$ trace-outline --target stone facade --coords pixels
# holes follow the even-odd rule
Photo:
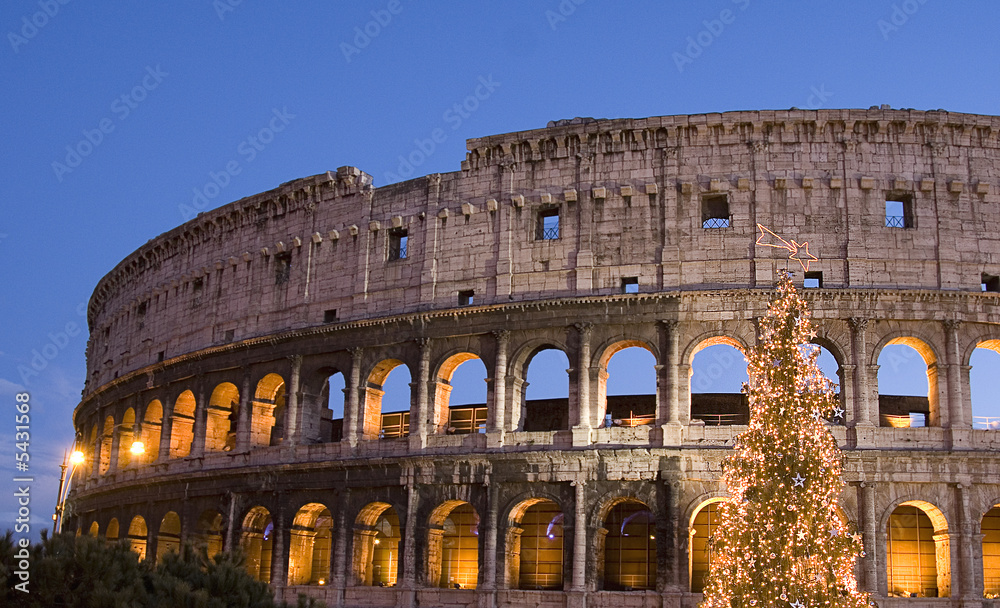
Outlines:
[[[1000,500],[1000,433],[973,427],[968,362],[975,347],[1000,349],[1000,162],[1000,117],[876,109],[752,112],[582,122],[471,140],[461,170],[374,189],[370,175],[352,167],[295,181],[209,212],[146,243],[99,282],[89,306],[88,380],[73,420],[90,459],[76,474],[69,505],[77,528],[125,537],[152,556],[187,538],[225,547],[270,545],[256,572],[286,595],[307,591],[335,605],[492,605],[693,606],[689,560],[692,520],[707,501],[722,496],[719,463],[740,427],[693,424],[690,368],[694,353],[710,344],[752,345],[778,269],[788,267],[787,251],[754,246],[760,224],[810,247],[816,288],[806,289],[823,346],[837,358],[846,417],[833,431],[845,452],[848,487],[841,506],[865,537],[858,578],[883,603],[986,604],[981,520]],[[887,534],[891,515],[901,504],[923,508],[933,525],[937,599],[889,598]],[[641,504],[653,514],[655,569],[645,591],[614,590],[604,563],[608,516],[621,504]],[[928,368],[927,427],[886,427],[877,382],[878,354],[889,343],[916,347]],[[657,392],[650,425],[605,426],[607,365],[614,353],[634,345],[654,355]],[[532,356],[549,346],[564,351],[571,363],[563,429],[526,432],[525,376]],[[563,541],[558,590],[520,589],[517,565],[531,507],[556,504]],[[450,508],[470,504],[479,519],[476,590],[441,588],[441,538]],[[479,433],[449,434],[449,381],[457,365],[478,357],[490,372],[485,424]],[[406,365],[413,377],[408,435],[386,439],[381,407],[382,383],[396,365]],[[347,381],[340,434],[324,416],[327,379],[337,372]],[[316,546],[328,529],[329,558],[320,566],[301,564],[302,546]],[[397,553],[394,565],[378,563],[381,539]],[[148,445],[145,456],[131,456],[126,447],[137,437]],[[391,568],[390,587],[372,586]]]

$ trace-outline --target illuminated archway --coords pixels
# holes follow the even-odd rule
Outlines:
[[[254,447],[260,447],[279,444],[282,438],[284,431],[283,415],[285,410],[285,382],[279,374],[269,373],[258,382],[254,396],[251,413],[250,443]]]
[[[488,414],[487,404],[486,367],[477,355],[467,352],[462,352],[450,356],[442,363],[437,372],[434,388],[434,399],[433,432],[446,432],[450,434],[464,434],[485,432]],[[453,391],[457,404],[452,404]]]
[[[361,510],[355,521],[353,566],[356,582],[360,585],[388,587],[395,586],[400,572],[399,545],[401,538],[399,521],[395,511],[388,503],[377,502],[369,504]]]
[[[656,588],[656,573],[657,565],[654,515],[647,505],[635,499],[625,499],[619,501],[609,509],[603,521],[603,526],[599,533],[599,543],[603,545],[603,555],[599,567],[603,567],[603,588],[607,590],[650,590]]]
[[[479,517],[472,505],[467,502],[454,500],[446,502],[438,506],[430,516],[428,537],[428,579],[431,584],[442,588],[465,589],[473,589],[477,587],[479,570]]]
[[[386,359],[377,364],[369,375],[365,390],[365,402],[363,416],[363,435],[364,439],[395,438],[409,436],[411,392],[409,386],[412,379],[409,369],[402,361],[395,359]]]
[[[906,501],[896,507],[889,517],[887,524],[887,578],[889,595],[899,597],[950,597],[950,552],[947,523],[941,511],[932,504],[922,501]]]
[[[157,538],[156,549],[156,561],[158,564],[167,553],[178,552],[180,547],[181,527],[180,518],[176,512],[170,511],[165,515],[161,521]]]
[[[109,542],[113,542],[118,540],[120,532],[120,526],[117,518],[112,518],[109,522],[105,533],[105,537]]]
[[[155,399],[147,404],[143,418],[141,435],[145,448],[145,462],[150,463],[154,462],[158,459],[161,438],[162,418],[163,413],[160,401]]]
[[[171,419],[170,444],[169,458],[181,458],[189,456],[192,448],[196,403],[192,391],[186,390],[179,395],[175,402]]]
[[[266,583],[270,583],[270,575],[273,546],[273,522],[269,511],[260,505],[251,509],[244,518],[241,531],[240,544],[246,558],[246,567],[249,574],[256,579]]]
[[[111,460],[111,453],[113,445],[113,441],[115,426],[114,417],[108,416],[105,420],[101,437],[100,458],[99,472],[103,475],[109,472]]]
[[[688,567],[690,587],[691,592],[702,592],[707,577],[712,563],[711,538],[718,526],[720,517],[719,508],[725,498],[712,498],[701,504],[692,516],[689,525],[689,553]]]
[[[938,388],[937,359],[931,347],[924,341],[911,336],[901,336],[888,339],[878,353],[877,362],[879,367],[877,376],[880,425],[886,427],[940,426],[940,417],[938,402]]]
[[[332,520],[330,511],[325,505],[318,503],[309,503],[300,508],[295,517],[290,535],[290,543],[288,569],[288,580],[290,585],[324,585],[329,582],[332,532]]]
[[[205,451],[210,452],[230,451],[235,448],[236,432],[239,408],[239,391],[235,385],[227,381],[216,386],[211,395],[208,404],[206,422]]]
[[[119,439],[117,465],[117,469],[123,469],[131,464],[135,458],[141,458],[132,455],[131,450],[132,445],[136,437],[134,433],[135,419],[135,412],[133,408],[128,408],[123,415],[121,424],[119,426]]]
[[[523,589],[541,589],[554,590],[561,589],[563,585],[564,535],[564,514],[553,500],[534,498],[522,502],[513,509],[510,516],[506,543],[507,549],[507,586]]]
[[[636,340],[623,340],[606,347],[598,361],[597,410],[595,414],[598,422],[604,426],[624,426],[629,427],[654,424],[656,416],[656,362],[655,353],[646,343]]]
[[[131,550],[136,553],[141,561],[146,558],[146,553],[148,534],[147,524],[142,516],[136,514],[131,521],[129,527],[127,537]]]
[[[195,541],[197,544],[205,547],[207,556],[211,558],[223,551],[222,527],[223,517],[218,511],[212,510],[206,510],[201,513],[196,525]]]
[[[984,597],[993,599],[1000,598],[1000,505],[996,505],[985,514],[981,522],[983,565]]]
[[[93,521],[90,527],[88,534],[94,538],[98,538],[100,534],[98,521]]]

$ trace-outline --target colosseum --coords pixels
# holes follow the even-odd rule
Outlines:
[[[722,459],[748,419],[744,397],[692,391],[692,363],[697,352],[715,344],[749,349],[780,270],[791,266],[818,323],[816,342],[836,359],[845,417],[829,424],[844,453],[847,485],[839,506],[864,537],[856,576],[881,606],[992,606],[1000,588],[1000,431],[973,419],[969,360],[976,348],[1000,351],[1000,117],[880,107],[867,110],[757,111],[634,119],[557,121],[542,129],[471,139],[461,169],[376,188],[370,175],[350,166],[296,180],[205,213],[141,246],[100,281],[90,301],[86,384],[73,420],[86,462],[75,469],[66,527],[110,539],[125,539],[146,559],[157,559],[190,540],[217,550],[243,547],[250,572],[288,600],[303,592],[335,606],[694,607],[712,557],[706,541],[725,490],[719,481]],[[879,394],[879,354],[888,345],[909,345],[928,376],[925,398]],[[632,346],[648,351],[655,395],[608,395],[609,361]],[[554,349],[567,356],[564,399],[527,399],[527,371],[537,353]],[[471,361],[487,370],[485,403],[451,404],[455,370]],[[758,224],[803,243],[820,259],[804,274],[783,250],[757,246]],[[401,365],[411,376],[405,408],[382,408],[387,376]]]

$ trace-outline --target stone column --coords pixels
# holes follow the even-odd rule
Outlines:
[[[575,489],[575,499],[574,504],[575,508],[574,525],[573,564],[571,587],[571,591],[580,592],[586,592],[587,550],[587,536],[585,490],[585,482],[581,479],[572,483]]]
[[[400,600],[403,606],[412,606],[414,602],[413,594],[415,593],[416,581],[416,545],[417,513],[419,496],[418,487],[412,480],[413,472],[412,468],[409,472],[410,481],[407,485],[407,506],[405,528],[403,532],[403,540],[404,544],[402,558],[403,570],[401,587],[404,593],[404,598]]]
[[[237,522],[235,521],[236,513],[236,508],[237,494],[231,493],[229,496],[229,503],[224,542],[224,551],[231,552],[235,549],[234,544],[234,532],[237,528]]]
[[[492,392],[492,407],[489,413],[488,431],[501,433],[501,446],[502,444],[502,433],[506,430],[507,380],[507,354],[510,332],[506,330],[493,331],[496,344],[496,358],[493,376],[491,384]]]
[[[272,547],[272,555],[270,571],[270,582],[276,591],[276,596],[280,598],[281,588],[287,586],[287,566],[290,547],[290,536],[285,519],[285,509],[283,504],[283,497],[279,494],[276,512],[273,516]]]
[[[251,372],[249,368],[244,368],[242,386],[239,397],[239,407],[237,423],[235,452],[239,453],[248,451],[250,447],[253,401],[253,387],[251,383]]]
[[[590,378],[591,348],[590,341],[592,333],[592,325],[588,323],[576,323],[574,326],[579,334],[578,356],[576,370],[576,384],[577,418],[573,430],[573,445],[585,445],[590,443],[590,431],[592,427],[592,415],[593,409],[590,394]]]
[[[971,429],[971,402],[966,409],[965,392],[962,380],[962,366],[959,335],[958,334],[961,322],[956,320],[947,320],[943,321],[945,337],[945,363],[947,383],[949,426],[953,428]],[[940,364],[937,370],[941,370]]]
[[[122,425],[116,424],[112,430],[112,440],[110,449],[108,474],[114,473],[118,467],[118,460]]]
[[[658,367],[658,386],[662,386],[657,414],[658,424],[681,425],[682,415],[679,394],[680,382],[679,367],[680,362],[678,320],[661,320],[659,324],[662,334],[661,343],[663,347],[663,359]]]
[[[346,520],[345,505],[349,503],[348,494],[340,500],[335,512],[335,534],[332,558],[331,577],[331,585],[334,591],[334,599],[333,604],[335,608],[343,605],[345,589],[348,577],[348,557],[347,552],[348,536],[352,534],[353,526],[349,528]]]
[[[363,352],[363,348],[355,348],[350,350],[351,356],[351,367],[349,376],[346,380],[346,396],[344,414],[345,427],[343,433],[343,440],[352,448],[358,446],[360,439],[360,421],[363,407],[359,400],[363,389],[361,382],[361,368]]]
[[[194,389],[196,405],[194,414],[193,429],[193,437],[190,455],[193,457],[202,457],[205,453],[205,448],[207,431],[208,411],[208,405],[206,395],[206,390],[203,382],[198,382]]]
[[[873,419],[878,421],[878,407],[876,402],[874,407],[875,411],[873,415],[869,391],[869,368],[867,364],[868,354],[866,330],[870,319],[859,317],[852,317],[848,321],[852,331],[852,355],[853,363],[856,367],[854,376],[855,422],[855,427],[864,427],[879,426]]]
[[[285,435],[288,445],[298,445],[302,439],[303,418],[300,382],[302,356],[297,355],[288,357],[290,364],[290,371],[289,380],[285,388],[286,400],[285,423]]]
[[[428,434],[428,424],[431,418],[431,405],[429,396],[430,388],[430,339],[425,337],[416,339],[419,349],[419,360],[416,379],[412,384],[416,391],[416,411],[411,411],[410,438],[410,450],[419,450],[426,447]]]
[[[958,592],[954,594],[954,584],[953,588],[953,595],[968,601],[983,597],[983,588],[977,585],[975,573],[977,569],[974,548],[975,529],[969,497],[969,486],[965,483],[958,483],[955,488],[960,520],[957,538],[959,579]]]
[[[487,592],[491,592],[496,589],[498,524],[498,499],[499,489],[496,483],[487,478],[487,506],[486,529],[483,554],[483,585],[482,589]],[[491,600],[488,605],[492,606],[495,602]]]
[[[866,554],[861,560],[863,575],[863,589],[874,594],[879,594],[878,573],[877,567],[878,561],[878,548],[877,517],[875,499],[875,484],[871,482],[861,482],[857,484],[858,495],[858,502],[861,512],[862,534],[863,548]]]
[[[160,445],[159,445],[157,462],[163,462],[169,460],[171,457],[170,451],[171,439],[173,428],[173,413],[176,397],[165,397],[162,404],[163,408],[163,415],[161,425]]]

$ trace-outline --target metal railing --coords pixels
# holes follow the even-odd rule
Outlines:
[[[693,416],[695,419],[700,420],[707,426],[725,426],[737,424],[740,419],[741,415],[733,413],[704,413]]]
[[[395,260],[403,259],[407,258],[407,243],[404,239],[403,240],[395,241],[390,244],[389,253],[389,260]]]
[[[541,229],[541,240],[551,240],[559,238],[559,225]]]
[[[709,218],[703,220],[703,229],[711,229],[726,228],[730,227],[731,223],[730,218]]]
[[[885,227],[896,228],[907,228],[905,216],[888,216],[888,214],[885,218]]]
[[[1000,430],[1000,417],[973,416],[973,429]]]

